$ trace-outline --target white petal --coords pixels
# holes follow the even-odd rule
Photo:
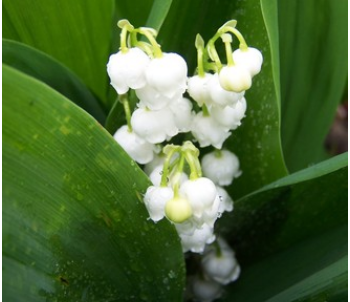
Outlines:
[[[203,157],[201,162],[202,166],[203,174],[207,177],[211,179],[215,184],[222,186],[226,186],[231,184],[233,180],[241,175],[241,171],[239,169],[240,164],[237,156],[233,153],[227,150],[222,150],[219,157],[216,152],[212,152],[207,154]]]
[[[192,104],[190,100],[186,98],[182,97],[181,97],[170,104],[170,108],[174,115],[174,121],[176,126],[179,130],[179,132],[186,132],[190,131],[190,127],[194,114],[192,110]]]
[[[210,116],[203,116],[203,112],[199,112],[194,118],[191,127],[191,131],[196,140],[198,140],[200,147],[206,147],[211,145],[216,148],[221,149],[223,142],[229,137],[231,133],[221,126]]]
[[[208,85],[209,85],[209,93],[211,97],[213,106],[214,105],[225,106],[229,106],[233,105],[244,96],[244,91],[238,93],[233,91],[228,91],[222,88],[222,87],[219,81],[219,75],[216,73],[211,79]]]
[[[133,132],[128,132],[128,127],[125,125],[120,128],[117,131],[114,135],[114,138],[129,155],[134,160],[141,164],[145,164],[149,162],[153,159],[153,155],[154,145],[144,140]]]
[[[172,189],[168,187],[162,187],[152,186],[148,188],[146,193],[144,199],[145,204],[149,212],[151,219],[156,222],[164,218],[165,214],[165,206],[168,201],[173,198],[174,193]]]
[[[213,76],[212,74],[206,73],[204,77],[201,77],[197,75],[189,78],[188,83],[188,92],[191,97],[197,102],[199,106],[201,106],[205,103],[208,107],[209,106],[213,103],[209,90],[209,83],[211,79]]]
[[[186,85],[187,79],[187,65],[184,59],[179,55],[175,53],[163,53],[163,57],[153,59],[148,66],[146,71],[146,75],[147,83],[156,90],[160,93],[170,98],[180,91],[184,92],[188,86]]]
[[[263,59],[261,52],[258,49],[250,47],[246,50],[244,50],[238,49],[233,52],[233,59],[235,63],[235,64],[244,66],[250,73],[252,77],[253,76],[254,76],[260,72]]]

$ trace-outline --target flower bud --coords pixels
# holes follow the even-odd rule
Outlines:
[[[252,83],[252,78],[248,70],[243,67],[244,66],[239,65],[236,65],[232,66],[226,66],[222,68],[219,74],[219,78],[220,84],[222,88],[228,91],[238,92],[236,93],[242,92],[250,88]]]
[[[190,218],[192,214],[192,210],[188,200],[185,199],[180,197],[175,197],[167,202],[165,209],[165,211],[167,218],[173,222],[177,223],[181,223]]]

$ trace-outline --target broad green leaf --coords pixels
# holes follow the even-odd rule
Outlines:
[[[260,302],[267,301],[271,302],[310,301],[346,301],[347,297],[347,269],[348,265],[347,254],[347,227],[344,225],[315,237],[302,242],[249,267],[243,267],[241,277],[236,283],[229,286],[227,295],[222,301],[253,302]]]
[[[320,161],[327,157],[324,146],[324,142],[335,115],[336,108],[341,100],[346,83],[347,75],[347,0],[330,1],[326,0],[285,0],[279,2],[279,14],[281,61],[282,120],[282,142],[287,165],[291,171],[295,171]]]
[[[148,219],[148,214],[141,200],[149,182],[143,173],[102,127],[84,111],[44,84],[4,64],[3,69],[3,287],[3,300],[8,301],[122,301],[130,300],[145,301],[157,297],[157,301],[180,301],[184,284],[184,262],[180,243],[174,228],[165,220],[155,224]]]
[[[319,164],[283,178],[235,202],[235,209],[232,214],[225,214],[219,221],[223,232],[230,235],[233,241],[233,246],[237,249],[238,257],[244,262],[252,262],[266,255],[285,248],[305,238],[316,235],[343,224],[347,223],[347,154],[342,154]]]
[[[236,180],[229,189],[231,194],[235,197],[240,197],[286,175],[286,171],[283,160],[280,139],[280,115],[279,111],[280,103],[279,87],[278,26],[276,1],[247,0],[243,1],[220,1],[220,3],[197,0],[193,1],[179,1],[173,2],[172,6],[160,32],[159,39],[165,51],[177,51],[189,61],[189,74],[192,75],[196,66],[196,50],[194,46],[196,34],[200,33],[206,41],[213,36],[217,29],[228,20],[237,19],[237,29],[241,31],[249,45],[262,51],[264,58],[262,72],[254,78],[252,87],[246,94],[248,106],[246,117],[243,121],[241,127],[234,131],[225,146],[237,154],[241,162],[242,176]],[[234,47],[239,46],[236,41]]]
[[[108,83],[106,67],[110,50],[111,36],[111,31],[114,9],[114,4],[113,0],[97,1],[92,0],[58,1],[52,0],[42,1],[20,0],[4,0],[3,5],[3,37],[9,39],[16,40],[34,47],[46,53],[60,61],[78,75],[85,83],[102,101],[106,102],[106,91]]]
[[[98,101],[76,75],[63,65],[48,55],[24,44],[18,42],[4,39],[2,43],[2,48],[3,52],[2,58],[4,63],[42,81],[53,88],[84,109],[97,119],[100,123],[104,123],[106,115]]]
[[[151,27],[159,31],[168,13],[172,3],[172,0],[155,0],[153,3],[152,9],[148,17],[146,24],[146,26]]]

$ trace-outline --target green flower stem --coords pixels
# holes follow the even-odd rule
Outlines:
[[[222,257],[222,251],[217,239],[213,242],[214,248],[215,246],[216,255],[218,258]]]
[[[130,107],[128,99],[128,95],[126,94],[123,94],[119,95],[119,100],[123,105],[126,118],[128,130],[130,132],[132,132],[131,119],[131,114]]]
[[[120,49],[122,53],[127,53],[129,49],[128,50],[127,43],[127,38],[128,30],[126,26],[124,26],[121,31],[120,38]]]
[[[246,42],[244,38],[240,32],[235,28],[233,27],[227,26],[225,27],[224,27],[220,30],[221,34],[228,32],[230,32],[235,35],[238,39],[240,43],[239,48],[243,51],[247,51],[248,49],[247,43]]]
[[[225,45],[226,56],[227,60],[227,65],[230,66],[234,66],[234,63],[232,53],[232,46],[231,48],[232,39],[231,35],[227,34],[223,34],[221,37]]]
[[[144,51],[148,56],[153,57],[152,45],[146,42],[140,41],[137,38],[137,31],[133,30],[130,35],[131,44],[132,46],[137,47]]]
[[[184,151],[186,161],[188,164],[190,168],[190,180],[194,180],[200,177],[201,173],[201,171],[198,171],[198,165],[196,162],[195,158],[199,159],[195,156],[193,154],[190,150],[185,150],[187,151]]]
[[[185,159],[183,153],[181,153],[179,161],[177,167],[176,172],[174,176],[174,185],[173,183],[174,198],[180,197],[179,196],[179,191],[181,176],[183,171]]]
[[[206,48],[208,53],[210,57],[214,62],[217,67],[218,71],[219,70],[222,68],[222,64],[216,49],[215,44],[216,39],[217,41],[216,34],[208,43]],[[220,36],[221,35],[217,36],[220,37]]]
[[[180,150],[180,147],[175,147],[169,151],[163,165],[163,173],[161,179],[160,186],[162,187],[166,187],[167,185],[168,180],[168,176],[171,172],[171,170],[169,169],[173,155]]]
[[[204,102],[202,106],[203,116],[206,117],[210,116],[210,114],[208,108]]]
[[[221,158],[222,156],[222,150],[218,149],[215,149],[214,152],[214,156],[217,158]]]
[[[196,156],[195,155],[194,160],[197,172],[198,177],[202,177],[202,170],[200,162],[198,157]]]
[[[150,42],[153,49],[154,57],[157,58],[161,58],[163,55],[160,45],[159,45],[154,37],[151,33],[151,32],[145,29],[143,29],[139,28],[134,30],[141,34],[145,36],[149,41]]]
[[[205,74],[203,62],[203,49],[201,48],[200,47],[197,51],[197,56],[198,72],[198,76],[203,78],[204,76],[205,78]]]

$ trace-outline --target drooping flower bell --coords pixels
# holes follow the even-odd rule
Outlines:
[[[185,92],[187,85],[187,65],[185,60],[179,55],[175,53],[163,53],[162,57],[157,57],[152,60],[147,67],[145,74],[147,80],[147,84],[161,94],[162,94],[171,99],[174,95]]]
[[[154,144],[161,143],[167,139],[172,137],[178,133],[178,129],[175,124],[174,117],[173,113],[171,112],[170,108],[166,107],[160,110],[154,111],[144,108],[139,108],[134,111],[131,117],[131,124],[134,131],[136,133],[147,141]]]
[[[238,158],[235,154],[230,151],[226,150],[219,150],[206,154],[202,159],[202,167],[204,175],[209,178],[215,183],[221,186],[226,186],[231,184],[234,178],[240,177],[241,173],[239,166],[240,164]]]
[[[244,49],[238,49],[234,51],[232,55],[234,61],[236,65],[241,66],[249,71],[249,72],[252,77],[259,73],[261,71],[261,67],[263,62],[263,57],[261,53],[258,49],[250,47],[248,47]]]
[[[148,142],[142,138],[138,136],[135,132],[129,131],[128,126],[124,125],[115,132],[114,138],[129,155],[133,159],[137,162],[141,164],[145,164],[152,161],[154,155],[153,151],[154,149],[154,145]]]
[[[150,62],[150,58],[139,48],[130,48],[125,52],[119,51],[118,53],[110,55],[109,61],[107,65],[107,71],[110,78],[111,84],[117,92],[119,94],[123,94],[127,93],[129,89],[138,89],[143,87],[146,85],[146,81],[145,72],[146,68]]]

